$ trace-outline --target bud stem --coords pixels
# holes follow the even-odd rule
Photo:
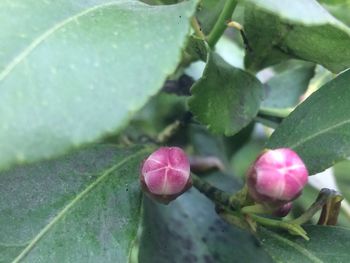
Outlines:
[[[266,226],[278,228],[282,228],[286,230],[291,234],[296,235],[302,236],[305,240],[309,240],[309,236],[308,238],[305,230],[299,225],[294,223],[277,220],[272,219],[259,216],[258,216],[254,214],[249,214],[249,216],[261,225]]]
[[[175,121],[164,128],[164,130],[159,133],[157,137],[157,141],[159,144],[163,144],[169,140],[179,129],[181,125],[181,123],[179,120],[175,120]]]
[[[272,213],[273,211],[268,209],[266,206],[259,204],[254,204],[256,205],[246,206],[241,209],[241,211],[242,213],[247,214],[263,214]]]
[[[232,202],[231,197],[229,194],[219,189],[208,182],[202,179],[196,175],[192,173],[191,175],[192,177],[193,186],[195,186],[199,191],[216,204],[220,206],[224,206],[229,207],[237,211],[238,205],[236,202]]]
[[[234,225],[243,229],[250,230],[248,229],[252,229],[251,225],[245,219],[240,212],[236,212],[229,210],[226,209],[222,207],[218,207],[217,205],[216,210],[216,211],[220,217],[221,217],[227,222],[232,225]],[[256,230],[256,225],[255,228]]]

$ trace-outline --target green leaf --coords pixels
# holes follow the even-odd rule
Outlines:
[[[161,92],[149,100],[147,104],[139,111],[134,115],[126,129],[124,129],[120,136],[125,136],[125,135],[133,141],[136,141],[145,136],[145,134],[156,138],[160,131],[164,129],[169,125],[175,121],[181,118],[186,111],[186,98],[183,96],[178,96],[171,94]]]
[[[336,162],[350,156],[350,79],[350,70],[348,70],[326,84],[313,94],[284,120],[280,126],[275,131],[266,145],[270,148],[275,148],[286,147],[291,148],[297,152],[302,158],[307,166],[310,174],[318,173],[331,166]]]
[[[62,154],[70,149],[95,140],[108,133],[114,132],[124,126],[129,118],[146,103],[148,99],[160,89],[166,77],[175,70],[181,56],[181,51],[189,29],[189,18],[195,10],[195,1],[190,1],[170,6],[149,6],[137,1],[127,0],[111,1],[103,0],[81,1],[55,1],[49,4],[45,0],[35,1],[13,0],[0,2],[0,123],[0,169],[16,162],[29,162]]]
[[[266,97],[262,103],[262,108],[292,108],[296,106],[300,101],[300,97],[306,90],[310,81],[314,74],[314,64],[306,62],[302,63],[298,62],[293,64],[286,70],[281,73],[274,76],[266,82]]]
[[[319,4],[314,0],[297,0],[288,2],[288,3],[276,0],[255,0],[246,5],[244,26],[246,31],[247,37],[252,48],[253,52],[247,53],[245,60],[247,67],[256,70],[275,64],[288,58],[298,58],[314,62],[322,65],[334,72],[339,72],[350,67],[350,29],[331,15]]]
[[[101,145],[84,149],[68,156],[55,160],[22,167],[0,174],[1,181],[0,186],[1,197],[0,202],[0,262],[127,262],[131,246],[136,234],[139,222],[141,197],[138,180],[138,166],[148,151],[147,149],[121,149],[114,146]]]
[[[257,113],[262,99],[263,90],[263,86],[255,77],[244,71],[233,67],[216,54],[209,55],[209,59],[202,77],[191,89],[192,95],[189,101],[189,105],[190,109],[197,119],[208,127],[212,131],[219,134],[232,135],[236,133],[250,123]]]
[[[237,262],[271,262],[271,260],[263,250],[257,244],[253,237],[247,232],[239,229],[226,223],[215,213],[215,209],[213,204],[195,189],[194,188],[166,206],[154,203],[148,199],[144,199],[144,214],[143,229],[140,246],[139,262],[153,262],[157,263],[178,262],[214,262],[218,263]],[[212,175],[211,179],[221,186],[232,191],[233,189],[238,190],[239,184],[235,184],[231,178],[218,173]]]
[[[342,205],[338,222],[338,224],[346,227],[350,227],[350,207],[349,203],[350,199],[350,179],[349,174],[350,166],[350,162],[349,160],[345,160],[336,164],[333,168],[334,173],[338,187],[341,193],[345,199],[342,201]]]
[[[294,237],[287,233],[279,234],[263,228],[260,229],[260,237],[262,245],[274,260],[276,262],[290,263],[295,262],[312,262],[316,263],[327,262],[338,263],[347,262],[348,260],[350,244],[350,229],[341,227],[319,226],[306,226],[305,228],[311,241],[307,241],[299,237]]]
[[[216,22],[225,4],[226,0],[202,0],[198,6],[196,14],[196,16],[200,24],[201,28],[201,29],[206,35],[210,33]]]

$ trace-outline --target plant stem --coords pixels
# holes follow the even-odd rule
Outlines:
[[[220,206],[224,206],[229,207],[235,209],[237,208],[233,202],[233,205],[230,201],[230,195],[227,193],[219,189],[208,182],[202,179],[193,173],[191,175],[194,188],[195,187],[203,194],[211,200],[216,204]]]
[[[234,10],[237,4],[237,0],[227,0],[220,15],[213,28],[209,34],[207,38],[207,41],[210,47],[213,48],[224,32],[227,26],[227,21],[231,19]]]
[[[264,118],[260,116],[257,116],[253,119],[257,122],[259,122],[264,125],[270,128],[275,129],[279,126],[278,125],[277,123],[270,120]]]
[[[164,128],[164,130],[159,133],[157,137],[157,141],[161,144],[165,143],[168,140],[178,131],[181,125],[181,123],[179,120],[175,120],[175,121]]]
[[[265,115],[271,116],[274,117],[285,118],[294,110],[291,108],[280,109],[272,108],[262,108],[264,107],[260,108],[259,113]]]
[[[197,19],[195,18],[197,17],[192,17],[191,20],[191,25],[197,37],[202,38],[200,39],[205,39],[205,36],[202,31]]]

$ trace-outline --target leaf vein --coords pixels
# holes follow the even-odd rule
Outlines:
[[[326,133],[343,125],[350,124],[350,119],[338,123],[338,124],[332,126],[324,129],[312,134],[312,135],[306,137],[293,145],[290,146],[290,148],[294,149],[298,147],[308,141]]]
[[[293,248],[300,253],[306,257],[311,261],[317,263],[323,263],[323,261],[313,254],[308,251],[308,250],[297,244],[285,238],[270,231],[268,231],[270,236],[284,243]]]
[[[55,224],[59,222],[68,212],[71,209],[81,200],[88,194],[100,183],[106,178],[114,171],[122,166],[127,162],[132,159],[146,152],[146,149],[140,151],[125,158],[117,164],[106,170],[97,180],[92,183],[87,187],[79,194],[67,205],[54,217],[52,221],[43,228],[41,230],[29,243],[22,251],[11,263],[17,263],[25,257],[34,247],[48,232],[51,228],[55,226]]]

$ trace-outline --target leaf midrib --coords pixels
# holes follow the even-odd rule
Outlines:
[[[143,149],[134,154],[130,155],[121,161],[117,164],[108,169],[96,180],[87,187],[80,193],[55,216],[50,223],[40,230],[40,231],[28,244],[16,258],[11,263],[17,263],[25,257],[44,236],[48,233],[50,229],[54,227],[69,211],[71,209],[81,200],[88,194],[100,183],[109,176],[112,172],[116,170],[125,164],[125,163],[139,155],[146,153],[149,149]]]
[[[308,250],[297,244],[279,235],[267,230],[264,231],[268,232],[269,236],[273,237],[275,239],[280,241],[293,248],[300,253],[306,257],[311,261],[315,263],[323,263],[323,261],[313,254],[308,251]]]
[[[350,124],[350,119],[348,119],[334,125],[319,131],[314,133],[309,136],[308,136],[296,143],[290,146],[290,148],[295,149],[301,145],[312,139],[313,139],[326,133],[341,126],[348,124]]]
[[[42,34],[37,37],[24,49],[8,63],[5,67],[0,73],[0,82],[4,80],[18,64],[19,64],[37,47],[54,33],[58,30],[74,20],[78,19],[78,18],[96,10],[100,8],[103,8],[108,6],[120,4],[120,2],[116,1],[112,1],[107,3],[97,5],[88,8],[74,15],[67,18],[56,24]]]

